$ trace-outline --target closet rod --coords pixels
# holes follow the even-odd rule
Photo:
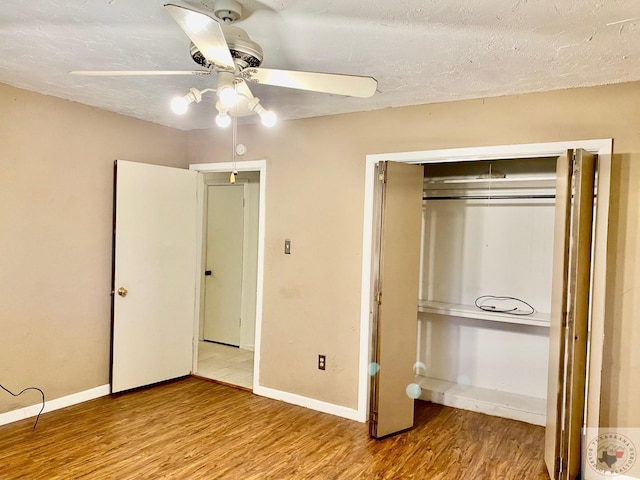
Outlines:
[[[541,194],[539,195],[498,195],[500,194],[491,196],[487,195],[474,195],[452,196],[423,196],[423,200],[459,200],[457,199],[466,200],[499,200],[506,199],[504,200],[519,199],[555,199],[555,195],[550,194],[546,195]]]

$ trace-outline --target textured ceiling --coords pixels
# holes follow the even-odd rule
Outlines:
[[[383,108],[640,80],[640,6],[637,0],[291,0],[239,0],[245,7],[247,17],[237,24],[264,48],[264,67],[374,76],[378,81],[378,93],[368,100],[251,84],[252,92],[281,118],[290,119]],[[185,94],[191,86],[202,89],[213,85],[215,77],[81,77],[67,74],[72,70],[191,70],[199,68],[189,57],[189,40],[163,7],[164,0],[2,0],[0,7],[0,82],[182,129],[212,128],[215,114],[212,95],[192,107],[185,116],[175,116],[168,107],[171,97]],[[175,4],[207,10],[213,0],[173,0]]]

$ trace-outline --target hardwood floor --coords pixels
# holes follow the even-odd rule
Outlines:
[[[275,401],[201,379],[191,377],[154,387],[97,399],[43,415],[35,431],[31,430],[33,420],[29,419],[0,427],[0,479],[236,479],[240,480],[285,479],[418,479],[422,480],[547,479],[543,459],[544,428],[424,402],[416,403],[416,426],[413,430],[381,440],[368,439],[367,425]]]

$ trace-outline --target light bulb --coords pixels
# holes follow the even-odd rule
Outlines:
[[[184,114],[187,110],[189,105],[194,102],[199,103],[202,98],[202,92],[195,88],[190,88],[188,93],[181,97],[175,97],[171,102],[171,108],[173,112],[180,115]]]
[[[227,85],[222,85],[218,90],[218,95],[221,103],[224,107],[229,108],[233,107],[238,101],[238,95],[233,86]]]
[[[184,96],[180,97],[176,97],[172,99],[171,104],[171,108],[174,113],[180,115],[184,114],[187,110],[190,103]]]
[[[215,118],[216,123],[219,127],[223,128],[227,128],[231,123],[231,117],[227,114],[217,114]]]
[[[277,117],[275,113],[271,111],[265,110],[261,115],[260,114],[262,123],[265,127],[273,127],[277,122]]]

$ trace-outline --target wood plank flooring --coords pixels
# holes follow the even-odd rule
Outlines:
[[[416,426],[413,430],[381,440],[368,439],[367,425],[256,396],[250,393],[197,378],[192,377],[140,390],[101,398],[43,415],[35,431],[30,430],[34,420],[26,420],[0,427],[0,480],[23,479],[235,479],[239,480],[288,479],[418,479],[422,480],[547,479],[543,458],[544,428],[419,401],[416,405]]]

